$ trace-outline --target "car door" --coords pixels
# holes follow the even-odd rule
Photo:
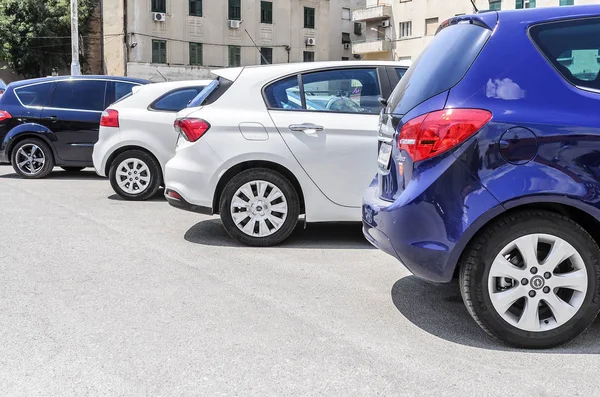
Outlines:
[[[98,80],[70,79],[58,81],[54,89],[50,106],[43,109],[41,118],[43,123],[54,132],[57,138],[55,145],[58,157],[63,161],[83,163],[91,163],[93,146],[98,140],[100,118],[106,102],[107,81]]]
[[[341,206],[360,207],[362,194],[376,173],[377,141],[377,128],[379,113],[382,107],[378,99],[382,95],[380,77],[377,68],[361,67],[359,68],[345,68],[316,71],[290,77],[272,84],[265,89],[265,93],[270,115],[287,145],[304,170],[323,193],[333,202]]]

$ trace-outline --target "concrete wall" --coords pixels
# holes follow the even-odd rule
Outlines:
[[[102,0],[103,34],[103,40],[104,72],[109,75],[125,75],[126,71],[125,46],[124,39],[124,0]]]
[[[86,60],[86,64],[82,70],[84,74],[104,74],[102,52],[103,41],[102,22],[102,12],[101,1],[99,0],[88,22],[88,31],[86,36],[83,40],[82,46]]]

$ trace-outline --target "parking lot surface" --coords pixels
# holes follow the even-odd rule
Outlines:
[[[417,280],[391,258],[371,247],[362,237],[359,225],[310,226],[305,230],[300,227],[289,241],[276,248],[251,248],[240,246],[226,235],[218,219],[172,209],[160,196],[148,202],[125,202],[115,196],[108,182],[89,170],[74,175],[58,170],[43,180],[19,180],[9,166],[0,166],[0,210],[2,225],[0,244],[0,396],[107,396],[328,395],[332,396],[409,395],[597,395],[600,343],[600,325],[598,321],[577,341],[555,350],[534,352],[509,349],[486,336],[467,314],[456,285],[437,286]]]

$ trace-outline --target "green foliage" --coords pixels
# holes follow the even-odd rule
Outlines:
[[[71,62],[71,41],[70,0],[0,0],[0,37],[2,41],[0,49],[0,59],[6,61],[11,69],[27,78],[47,76],[51,74],[54,69],[68,68]],[[79,0],[79,33],[83,36],[87,34],[86,24],[98,0]],[[82,65],[86,60],[81,58]]]

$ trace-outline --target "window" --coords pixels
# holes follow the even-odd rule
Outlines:
[[[151,108],[155,110],[177,112],[185,108],[191,100],[195,98],[205,87],[200,86],[200,87],[187,88],[181,89],[168,93],[159,99],[151,105]]]
[[[351,20],[351,10],[348,8],[342,8],[342,19],[345,20]]]
[[[401,22],[399,26],[399,38],[411,37],[412,35],[412,24],[411,20],[406,22]]]
[[[239,46],[228,46],[229,60],[229,67],[236,67],[241,66],[241,47]]]
[[[276,82],[265,88],[265,99],[269,108],[278,109],[293,109],[300,110],[303,108],[298,82],[297,76],[293,76]]]
[[[192,65],[202,65],[203,63],[203,47],[201,43],[189,43],[189,64]]]
[[[166,13],[166,0],[151,0],[151,11],[153,12]]]
[[[501,10],[501,0],[490,0],[489,3],[489,10]]]
[[[349,57],[342,57],[341,60],[344,61],[349,61]]]
[[[536,0],[516,0],[515,7],[516,9],[531,8],[535,8],[536,6]]]
[[[315,27],[315,9],[313,8],[308,7],[304,7],[304,28],[309,28],[314,29]]]
[[[15,89],[15,93],[18,98],[24,106],[38,107],[42,107],[46,105],[48,96],[50,89],[54,83],[44,83]]]
[[[241,0],[228,0],[229,10],[228,15],[228,19],[231,20],[241,20]]]
[[[261,57],[261,65],[268,64],[272,64],[272,48],[266,47],[261,47],[260,51],[262,56]]]
[[[566,80],[576,86],[596,89],[600,89],[599,73],[600,69],[600,55],[598,50],[600,46],[600,18],[549,23],[531,27],[531,36],[542,52]]]
[[[342,44],[351,43],[350,33],[342,33]]]
[[[426,35],[435,35],[437,29],[439,25],[439,20],[437,17],[435,18],[426,19],[425,22],[426,27],[425,32]]]
[[[106,81],[92,80],[72,80],[68,81],[61,81],[57,83],[54,93],[51,107],[61,109],[72,109],[94,111],[102,112],[105,107]]]
[[[273,24],[272,2],[268,1],[261,1],[261,23],[269,24]]]
[[[116,82],[114,83],[115,89],[115,101],[117,101],[125,96],[131,94],[133,87],[137,85],[136,84],[121,82]]]
[[[189,15],[191,16],[195,16],[202,17],[202,0],[189,0]]]
[[[163,40],[152,40],[152,63],[156,63],[163,64],[167,63],[167,52],[166,45],[167,47],[167,42]]]
[[[406,69],[399,68],[395,68],[395,70],[399,80],[402,79],[402,78],[406,72]]]
[[[574,5],[574,0],[560,0],[559,5],[561,6],[565,6]]]
[[[355,22],[354,25],[354,34],[359,36],[362,35],[362,24],[359,22]]]
[[[308,51],[304,51],[303,54],[303,61],[306,62],[314,62],[314,52]]]

